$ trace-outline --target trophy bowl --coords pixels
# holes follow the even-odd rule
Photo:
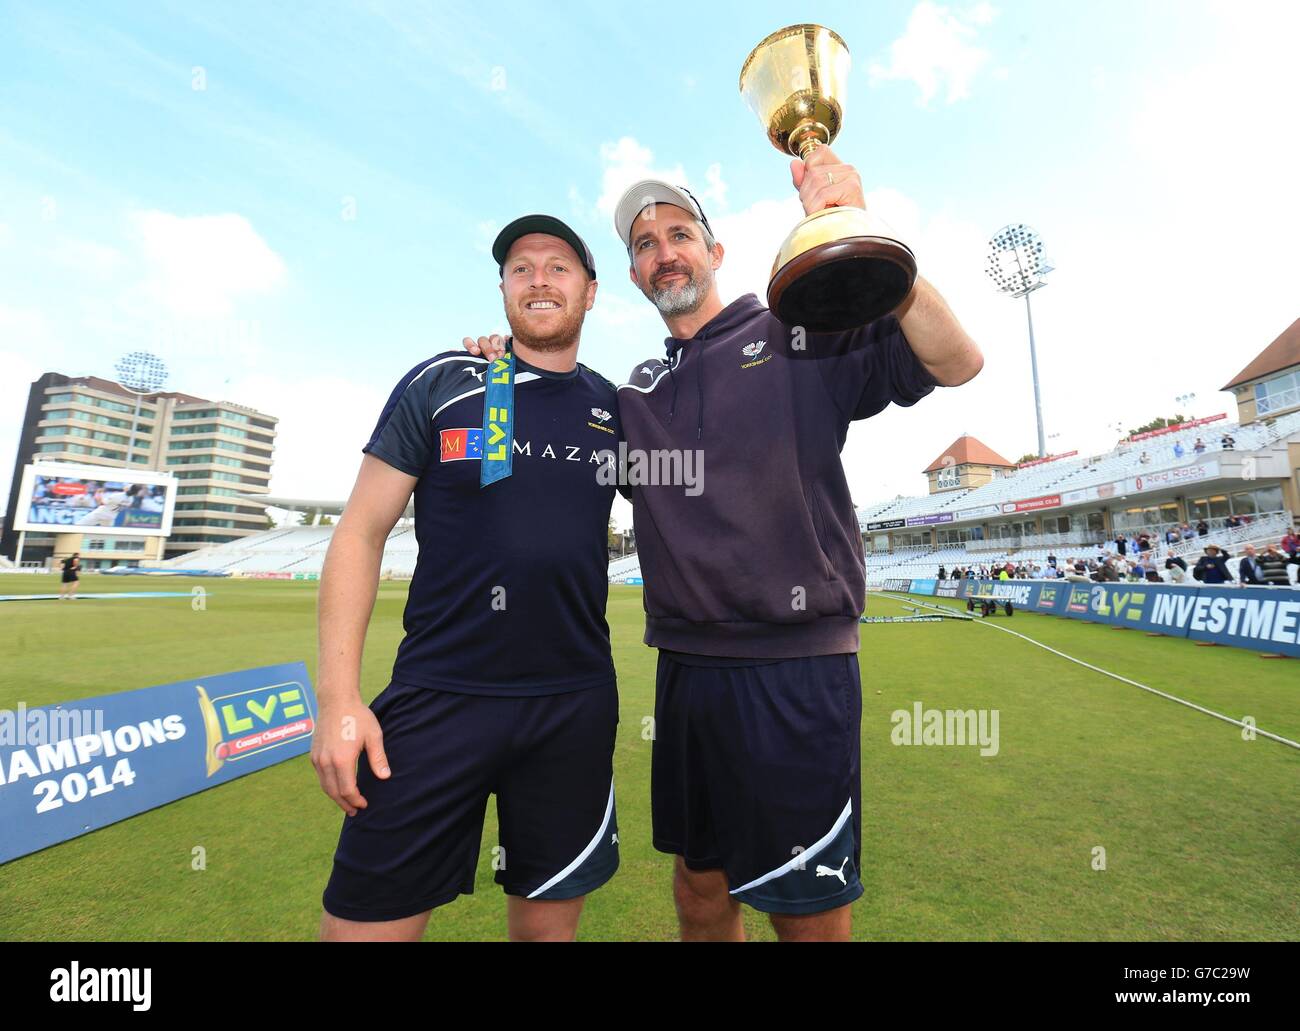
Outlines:
[[[806,216],[788,235],[778,252],[768,284],[768,306],[781,322],[815,333],[841,332],[860,327],[894,310],[910,293],[916,277],[915,255],[878,219],[861,208],[836,205]],[[747,57],[740,74],[740,92],[778,150],[805,160],[819,145],[829,145],[841,130],[850,63],[848,47],[835,31],[815,24],[798,24],[778,30],[761,41]]]

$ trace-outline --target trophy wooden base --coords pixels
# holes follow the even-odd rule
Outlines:
[[[861,327],[891,312],[903,302],[913,287],[917,271],[915,257],[909,248],[894,239],[870,236],[854,236],[826,241],[794,256],[772,274],[768,289],[768,308],[787,326],[803,326],[808,333],[842,332]]]

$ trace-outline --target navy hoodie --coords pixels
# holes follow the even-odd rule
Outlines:
[[[681,485],[632,485],[635,530],[644,583],[645,644],[678,652],[740,658],[772,659],[857,652],[859,619],[865,604],[865,568],[860,530],[840,457],[850,421],[873,416],[891,403],[910,406],[938,385],[911,351],[895,317],[887,316],[847,334],[794,335],[749,293],[728,305],[689,340],[667,339],[666,358],[641,362],[618,392],[620,415],[628,452],[696,452],[703,471],[698,494]]]

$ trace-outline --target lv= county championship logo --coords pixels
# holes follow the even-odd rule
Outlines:
[[[314,729],[314,719],[307,706],[307,695],[301,683],[289,682],[210,698],[202,685],[196,685],[207,740],[205,753],[207,776],[211,777],[228,761],[237,761],[312,734]]]

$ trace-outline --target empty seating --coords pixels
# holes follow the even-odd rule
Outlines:
[[[305,573],[320,574],[334,530],[333,525],[280,528],[265,531],[234,541],[201,549],[162,563],[163,568],[213,570],[236,574],[277,573],[298,574]],[[418,547],[411,524],[403,523],[394,527],[387,539],[381,569],[386,576],[409,577],[414,570]]]

